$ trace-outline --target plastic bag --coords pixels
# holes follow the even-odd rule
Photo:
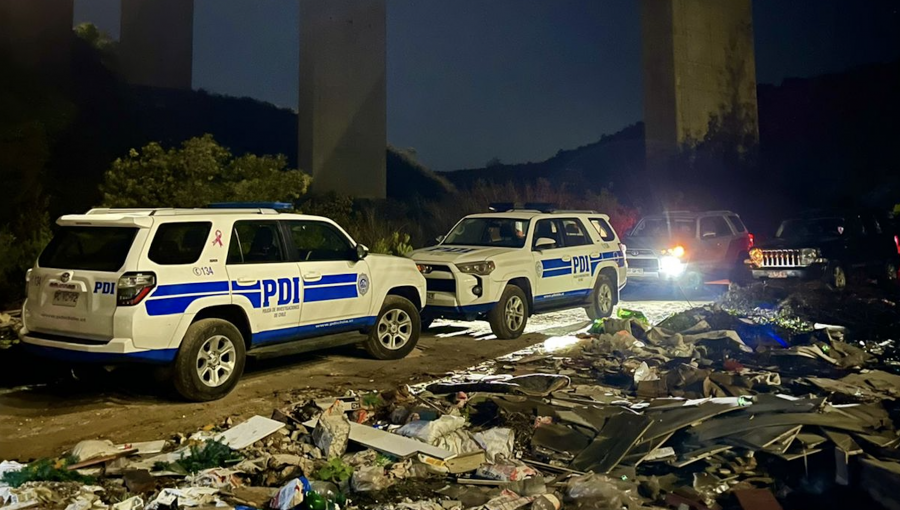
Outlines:
[[[269,504],[269,507],[275,510],[290,510],[299,505],[303,502],[305,494],[311,490],[310,482],[305,478],[301,477],[290,481],[284,486],[280,488]]]
[[[480,466],[476,471],[476,476],[486,479],[504,481],[518,481],[533,477],[537,475],[536,471],[530,467],[522,463],[514,462],[499,463]]]
[[[486,454],[486,458],[488,462],[495,462],[498,457],[505,458],[512,458],[513,454],[515,434],[513,430],[508,428],[493,428],[482,432],[479,432],[474,435],[475,440],[481,448],[485,450]]]
[[[574,500],[578,508],[603,509],[619,509],[623,508],[636,509],[641,507],[642,502],[638,496],[636,486],[628,482],[617,480],[601,475],[593,473],[569,479],[567,495],[569,499]]]
[[[350,423],[343,411],[343,404],[339,401],[322,413],[312,434],[313,439],[317,447],[321,449],[324,453],[326,458],[341,457],[346,451],[349,439],[350,429]]]
[[[351,486],[354,491],[359,492],[376,492],[384,489],[390,485],[390,481],[385,474],[383,467],[377,466],[367,466],[358,468],[353,473],[351,480]]]
[[[434,421],[427,421],[419,420],[410,422],[399,429],[397,433],[405,437],[414,438],[426,443],[434,445],[438,439],[466,426],[466,420],[458,416],[445,415]]]

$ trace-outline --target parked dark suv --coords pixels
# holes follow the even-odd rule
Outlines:
[[[875,278],[883,284],[896,285],[900,260],[900,245],[892,229],[890,219],[866,212],[839,212],[835,213],[815,213],[783,221],[777,231],[775,238],[750,251],[748,263],[755,279],[822,279],[836,288],[845,288],[853,275]]]

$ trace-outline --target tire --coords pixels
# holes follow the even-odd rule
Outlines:
[[[846,288],[848,283],[848,279],[846,271],[842,265],[838,263],[830,264],[826,269],[825,282],[835,288],[835,289],[842,290]]]
[[[186,332],[174,364],[173,371],[174,386],[179,395],[190,401],[210,401],[220,399],[232,391],[237,384],[244,370],[246,359],[244,338],[238,329],[230,322],[219,319],[202,319],[192,324]]]
[[[412,302],[405,298],[393,295],[387,295],[374,325],[370,330],[365,345],[367,352],[373,357],[380,360],[393,360],[400,359],[408,355],[415,347],[419,339],[421,330],[421,318],[418,310]]]
[[[618,292],[608,276],[600,274],[591,295],[591,302],[589,306],[585,307],[585,311],[591,320],[595,320],[610,317],[616,304],[618,303]]]
[[[753,282],[752,271],[744,262],[745,259],[749,258],[749,254],[743,253],[738,259],[730,272],[729,279],[732,283],[741,286],[745,286]]]
[[[508,285],[504,290],[499,301],[491,310],[488,315],[488,320],[492,331],[498,339],[515,339],[521,336],[526,326],[529,313],[528,301],[523,290],[515,285]]]

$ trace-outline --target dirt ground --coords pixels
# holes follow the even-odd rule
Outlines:
[[[7,367],[7,372],[19,372],[14,378],[0,376],[0,460],[25,460],[62,454],[81,440],[95,438],[109,439],[115,442],[132,442],[171,438],[177,433],[192,432],[209,424],[220,424],[227,418],[244,419],[255,414],[269,416],[274,408],[311,397],[340,394],[348,390],[378,390],[438,379],[450,371],[464,369],[538,343],[551,336],[568,334],[590,324],[583,310],[576,310],[533,316],[524,336],[514,341],[494,340],[486,323],[440,323],[420,339],[419,349],[406,359],[390,362],[372,360],[361,348],[349,347],[250,362],[239,386],[225,399],[204,404],[186,403],[162,389],[171,386],[164,381],[156,381],[150,371],[132,367],[84,380],[74,380],[67,374],[48,379],[32,377],[30,367]],[[671,314],[698,304],[680,301],[655,300],[652,294],[633,293],[620,305],[643,310],[654,323]],[[23,388],[9,388],[21,384],[31,385]]]
[[[426,334],[420,341],[421,348],[405,359],[392,362],[372,360],[362,349],[351,347],[252,362],[236,390],[222,400],[203,404],[181,402],[158,388],[163,384],[154,384],[151,374],[133,370],[109,373],[90,381],[62,381],[42,387],[16,390],[0,394],[0,459],[26,460],[38,457],[59,455],[82,439],[103,438],[118,442],[145,441],[171,437],[178,432],[190,432],[212,423],[218,424],[230,416],[243,419],[256,414],[269,416],[274,408],[308,395],[337,394],[350,389],[386,389],[400,384],[421,382],[441,377],[449,371],[463,369],[540,342],[547,337],[539,334],[528,334],[514,341],[481,340],[465,335],[442,338]]]

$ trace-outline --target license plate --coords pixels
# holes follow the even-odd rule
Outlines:
[[[641,275],[645,272],[643,268],[628,268],[627,271],[627,275]]]
[[[53,298],[53,305],[55,306],[76,307],[79,296],[79,293],[75,292],[61,291],[55,291]]]
[[[770,278],[774,278],[779,279],[788,278],[788,274],[787,271],[770,271],[767,276]]]

